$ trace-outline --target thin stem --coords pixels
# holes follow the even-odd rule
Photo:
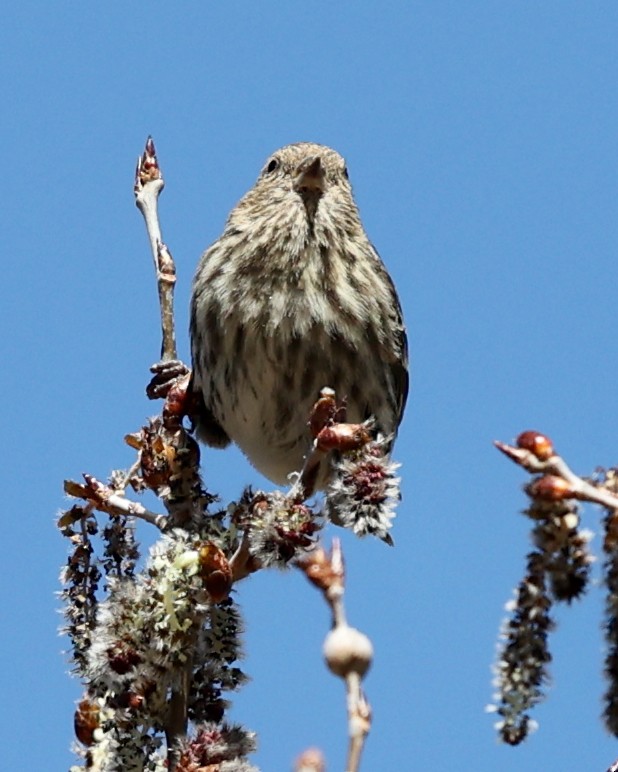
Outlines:
[[[165,185],[158,162],[153,137],[148,137],[144,152],[137,163],[134,191],[136,204],[144,218],[153,258],[157,281],[161,320],[162,336],[161,359],[165,361],[177,359],[174,320],[174,303],[173,296],[176,279],[176,272],[173,258],[163,241],[158,212],[158,198]]]
[[[289,497],[292,501],[299,503],[304,501],[312,495],[314,491],[320,463],[326,454],[317,447],[317,443],[314,441],[306,458],[302,469],[297,479],[290,490]]]
[[[86,483],[85,485],[69,480],[64,481],[64,492],[71,496],[84,499],[94,509],[114,515],[130,515],[141,519],[154,525],[161,531],[165,530],[167,523],[166,516],[152,512],[137,502],[128,500],[121,493],[115,493],[114,489],[102,483],[90,475],[84,475]]]
[[[358,673],[351,672],[346,677],[346,683],[350,741],[349,739],[348,753],[346,765],[346,772],[358,772],[365,741],[371,725],[371,709],[364,696],[361,687],[361,680]]]
[[[234,554],[230,559],[229,564],[234,582],[241,580],[255,571],[256,567],[251,565],[252,561],[252,557],[250,551],[250,542],[248,532],[245,532],[239,545]]]
[[[170,772],[174,772],[180,758],[180,742],[186,735],[188,719],[187,720],[189,694],[192,670],[192,661],[190,658],[185,665],[181,674],[181,684],[172,690],[169,702],[168,718],[165,730],[168,753],[168,759]]]
[[[579,500],[599,504],[612,510],[618,510],[618,497],[603,487],[596,487],[574,473],[560,455],[554,454],[544,460],[539,459],[536,455],[527,449],[511,446],[495,440],[494,445],[512,460],[531,473],[538,473],[556,475],[569,483],[571,490],[571,497]]]
[[[367,637],[347,626],[344,601],[345,585],[345,568],[342,548],[339,539],[334,539],[332,549],[329,556],[322,548],[318,548],[298,562],[298,566],[312,583],[320,589],[332,612],[333,628],[331,635],[338,629],[342,631],[347,628],[347,634],[352,636],[353,644],[347,643],[349,660],[344,671],[341,661],[337,662],[325,651],[328,667],[337,675],[343,678],[345,683],[349,739],[346,772],[358,772],[365,741],[371,727],[371,708],[364,695],[361,686],[362,678],[370,664],[371,644]],[[361,655],[365,660],[365,668],[359,665]],[[359,648],[358,638],[367,640]],[[343,656],[340,651],[337,657]]]

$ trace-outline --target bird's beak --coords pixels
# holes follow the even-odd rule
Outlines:
[[[294,183],[295,190],[300,193],[323,193],[325,189],[325,172],[319,155],[305,160],[299,164],[296,170],[297,174]]]

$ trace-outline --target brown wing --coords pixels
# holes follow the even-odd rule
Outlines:
[[[191,340],[192,372],[188,390],[191,395],[191,410],[190,417],[193,428],[201,441],[213,447],[223,448],[230,444],[230,438],[215,417],[211,409],[204,399],[204,393],[200,383],[201,378],[205,377],[207,366],[213,362],[206,362],[203,357],[205,342],[202,337],[202,331],[207,329],[212,336],[217,327],[215,321],[206,319],[201,325],[197,323],[198,308],[196,290],[194,283],[191,305],[190,334]]]
[[[388,364],[392,375],[394,394],[397,412],[397,427],[401,422],[406,405],[409,388],[409,368],[408,343],[401,305],[395,286],[378,253],[372,245],[378,260],[379,270],[384,280],[389,286],[392,299],[392,305],[387,329],[392,332],[389,338],[382,347],[381,354],[383,361]]]
[[[218,422],[211,411],[206,405],[204,401],[201,389],[195,387],[192,375],[189,387],[189,392],[191,395],[191,412],[189,416],[193,428],[196,433],[198,438],[207,445],[218,448],[223,448],[229,445],[231,441],[227,434]]]

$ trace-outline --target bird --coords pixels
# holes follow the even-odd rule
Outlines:
[[[207,445],[222,448],[234,442],[259,472],[277,485],[284,485],[300,470],[311,449],[313,439],[307,425],[311,409],[325,386],[345,401],[348,422],[362,422],[372,418],[375,436],[383,437],[389,453],[403,415],[408,392],[408,343],[400,302],[390,274],[366,234],[353,195],[345,159],[328,146],[302,141],[279,149],[267,159],[255,183],[230,213],[220,237],[203,253],[193,279],[190,307],[190,329],[192,372],[189,389],[195,401],[194,421],[197,437]],[[327,488],[333,472],[327,456],[315,477],[315,490]]]

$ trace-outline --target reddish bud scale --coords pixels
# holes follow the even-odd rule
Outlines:
[[[575,493],[567,481],[560,477],[553,475],[546,475],[533,481],[526,489],[527,493],[532,497],[542,499],[546,501],[560,501],[569,498],[573,498]]]
[[[142,432],[142,450],[140,456],[141,471],[144,482],[148,487],[155,490],[169,483],[171,468],[176,462],[176,449],[171,445],[165,443],[162,437],[149,427],[143,427]]]
[[[78,705],[74,715],[74,728],[77,739],[86,746],[91,746],[94,741],[94,732],[99,726],[99,708],[97,704],[92,702],[87,698],[83,698]]]
[[[517,438],[516,443],[517,447],[527,450],[534,454],[539,460],[544,461],[550,458],[555,453],[552,441],[545,435],[539,432],[531,430],[523,431]]]
[[[187,382],[185,378],[183,383],[173,385],[168,392],[164,408],[170,416],[175,416],[181,418],[186,415],[189,401],[187,397]]]
[[[204,582],[204,586],[214,603],[221,602],[227,598],[231,589],[233,581],[231,568],[225,555],[221,549],[211,542],[207,542],[199,549],[199,555],[200,573]]]
[[[207,576],[204,580],[204,585],[213,603],[219,603],[227,599],[231,590],[232,582],[231,577],[219,571],[215,571]]]
[[[312,409],[309,421],[310,432],[313,437],[317,437],[321,430],[333,422],[337,411],[337,405],[334,395],[328,394],[319,398]]]
[[[342,452],[360,449],[369,442],[371,438],[366,428],[363,424],[355,424],[340,423],[323,428],[316,437],[317,449],[324,451],[337,450]]]
[[[342,586],[344,581],[343,569],[337,570],[333,565],[331,558],[322,548],[317,548],[306,557],[298,561],[299,568],[303,571],[310,582],[324,592],[326,592],[336,585]]]
[[[209,731],[201,731],[193,739],[186,743],[178,764],[176,765],[176,769],[183,772],[216,772],[220,769],[220,765],[228,758],[223,748],[227,746],[226,737],[224,733],[214,730]]]
[[[313,406],[308,424],[313,438],[317,437],[321,430],[335,423],[345,422],[346,418],[346,399],[338,402],[334,391],[329,388],[324,388],[320,393],[320,397]]]
[[[332,587],[337,577],[332,571],[330,566],[323,566],[314,564],[309,566],[305,570],[305,574],[310,581],[321,590],[326,591]]]
[[[143,439],[141,433],[132,433],[125,435],[124,440],[127,445],[136,450],[141,450],[143,443]]]
[[[129,693],[127,703],[128,706],[131,710],[136,711],[140,710],[143,705],[145,701],[145,697],[141,694]]]

